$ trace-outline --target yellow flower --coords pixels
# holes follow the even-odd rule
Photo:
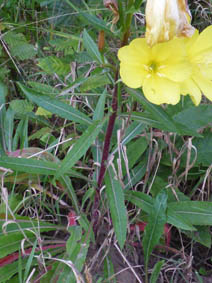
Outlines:
[[[145,38],[139,38],[134,40],[127,46],[120,48],[118,52],[118,57],[120,61],[120,75],[124,83],[131,88],[138,88],[142,86],[145,97],[151,102],[157,104],[168,103],[173,105],[178,103],[180,99],[181,84],[184,80],[188,79],[191,74],[191,69],[190,64],[187,63],[185,55],[185,49],[184,40],[179,38],[175,38],[169,41],[162,43],[158,43],[151,48],[147,43]]]
[[[203,93],[208,99],[212,101],[212,41],[212,26],[208,26],[201,34],[196,30],[195,34],[190,38],[184,39],[186,46],[187,53],[188,59],[192,67],[192,73],[191,78],[182,83],[181,93],[185,95],[189,93],[195,105],[199,104],[201,100],[201,94]]]
[[[146,9],[146,33],[147,43],[152,46],[158,42],[162,42],[167,41],[171,39],[175,36],[183,36],[190,37],[194,32],[194,28],[190,24],[191,19],[186,0],[147,0]]]

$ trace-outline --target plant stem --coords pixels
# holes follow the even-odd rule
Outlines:
[[[116,83],[114,88],[112,100],[112,113],[110,116],[106,132],[101,163],[99,175],[98,177],[96,193],[94,198],[93,209],[92,217],[93,225],[93,229],[95,234],[97,233],[98,219],[98,210],[100,199],[100,189],[101,189],[106,170],[107,162],[109,154],[111,139],[117,115],[118,103],[118,84]],[[130,33],[130,23],[131,25],[132,14],[128,14],[126,18],[126,25],[121,44],[121,47],[128,44],[128,40]],[[119,73],[119,70],[116,70],[115,77],[115,82],[117,82]],[[128,5],[129,7],[133,2],[133,0],[129,0]],[[119,1],[119,8],[122,8],[121,1]]]
[[[112,111],[113,111],[109,119],[108,125],[105,138],[105,142],[104,145],[102,158],[101,163],[100,171],[97,184],[98,184],[98,189],[99,191],[102,185],[102,184],[106,169],[106,163],[108,158],[110,146],[110,143],[114,126],[117,114],[118,103],[117,102],[117,95],[118,85],[116,84],[114,88],[113,96],[112,101]],[[117,81],[118,77],[118,72],[120,71],[117,71],[115,77],[115,81]]]

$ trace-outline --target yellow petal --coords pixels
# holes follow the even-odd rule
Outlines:
[[[207,28],[202,31],[193,44],[191,50],[190,49],[191,55],[192,56],[194,56],[203,51],[209,48],[212,48],[212,26],[208,26]]]
[[[127,46],[125,46],[119,49],[118,53],[118,57],[120,61],[126,63],[134,65],[145,64],[148,62],[149,58],[150,50],[144,38],[139,38],[134,40]]]
[[[151,76],[144,81],[143,91],[146,98],[151,102],[158,105],[161,104],[165,103],[172,104],[174,105],[178,103],[180,99],[180,87],[178,84],[171,81],[167,79],[158,77],[159,76]]]
[[[181,82],[189,78],[192,72],[192,69],[190,64],[186,62],[184,63],[180,63],[171,65],[167,65],[159,71],[162,75],[171,80],[177,82]]]
[[[162,64],[171,64],[175,63],[179,61],[183,61],[186,56],[185,44],[183,39],[175,38],[171,40],[170,41],[157,44],[152,47],[152,57],[156,60]]]
[[[212,80],[212,63],[208,65],[204,64],[200,65],[199,67],[200,73],[201,71],[202,76],[210,80]]]
[[[193,102],[196,106],[199,105],[199,104],[201,100],[201,92],[199,88],[196,84],[192,79],[189,79],[185,81],[181,84],[181,94],[186,95],[188,95],[189,94]]]
[[[211,101],[212,101],[212,82],[206,78],[205,78],[200,74],[202,73],[200,73],[192,75],[192,77],[195,82],[201,90],[204,95]]]
[[[123,82],[129,87],[134,88],[138,88],[142,86],[144,79],[147,75],[148,74],[146,70],[142,68],[142,66],[129,65],[128,63],[120,63],[120,75]]]

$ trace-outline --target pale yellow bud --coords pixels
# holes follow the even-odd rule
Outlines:
[[[146,36],[148,44],[152,46],[158,42],[162,42],[167,41],[171,39],[175,36],[184,36],[188,37],[192,36],[195,30],[190,24],[191,19],[190,14],[186,0],[147,0],[146,9]]]

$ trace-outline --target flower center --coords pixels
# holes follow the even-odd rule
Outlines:
[[[151,64],[149,66],[149,70],[152,74],[153,72],[156,73],[157,71],[157,64],[155,62],[151,62]]]

